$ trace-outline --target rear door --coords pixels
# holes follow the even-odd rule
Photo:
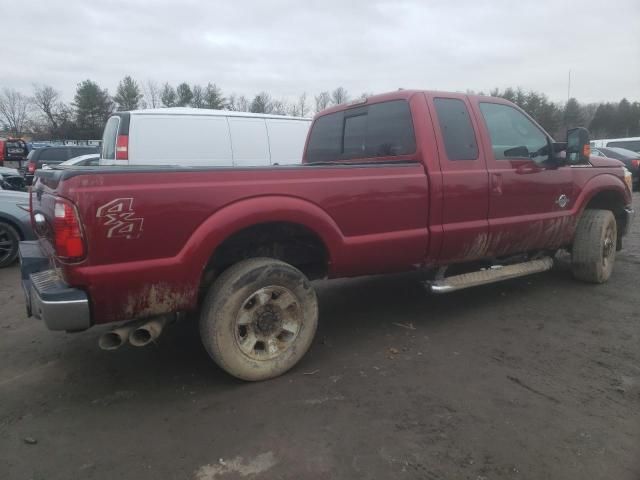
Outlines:
[[[574,190],[571,166],[558,166],[548,160],[552,140],[538,125],[523,112],[514,106],[498,99],[476,100],[473,106],[480,122],[489,176],[489,243],[487,253],[493,256],[500,256],[545,248],[552,248],[561,246],[569,229],[566,223],[572,221],[571,208],[577,194]]]
[[[262,166],[271,164],[267,129],[264,118],[240,117],[230,117],[228,119],[233,155],[233,166]]]
[[[478,142],[478,126],[475,119],[470,113],[470,105],[465,95],[428,96],[428,102],[434,126],[442,179],[443,199],[442,223],[443,233],[442,247],[438,259],[440,263],[452,263],[483,258],[486,254],[488,227],[488,180],[485,154]]]
[[[311,121],[285,119],[265,119],[268,135],[271,164],[301,164],[305,142]]]

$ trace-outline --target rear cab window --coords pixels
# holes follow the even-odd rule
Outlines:
[[[307,150],[306,163],[312,163],[362,159],[374,160],[384,157],[393,157],[413,154],[416,150],[416,143],[412,118],[408,102],[404,100],[393,100],[354,108],[325,115],[316,119],[311,129]]]

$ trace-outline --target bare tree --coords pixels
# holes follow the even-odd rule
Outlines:
[[[53,134],[59,130],[59,116],[62,109],[63,111],[63,105],[60,99],[60,93],[52,87],[47,85],[38,85],[34,84],[33,89],[34,87],[33,105],[40,111],[45,118],[49,128],[50,134]]]
[[[144,101],[148,108],[158,108],[161,106],[160,95],[160,87],[155,81],[148,79],[143,85]]]
[[[205,108],[205,104],[204,93],[203,87],[199,85],[193,85],[192,89],[192,94],[193,96],[191,100],[190,106],[194,108]]]
[[[233,111],[246,112],[250,112],[250,102],[244,95],[238,96],[235,94],[230,94],[226,107],[229,110]]]
[[[332,92],[331,96],[332,104],[337,105],[345,103],[349,100],[349,96],[347,91],[342,87],[338,87]]]
[[[317,113],[329,107],[331,103],[331,97],[328,91],[324,91],[314,97],[315,101],[316,109],[316,113]]]
[[[275,100],[271,101],[270,107],[269,111],[264,113],[271,113],[277,115],[287,115],[290,108],[286,100]]]
[[[295,116],[305,117],[309,113],[309,109],[306,101],[307,97],[306,91],[299,96],[297,100],[290,108],[290,115]]]
[[[13,136],[19,136],[24,133],[28,118],[28,110],[31,103],[31,99],[16,90],[5,87],[0,95],[0,122],[2,122]]]

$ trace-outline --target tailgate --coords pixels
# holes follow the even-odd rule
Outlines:
[[[28,314],[44,321],[50,330],[78,331],[89,328],[91,321],[88,296],[84,290],[73,288],[64,279],[64,273],[54,253],[54,222],[56,198],[59,198],[58,191],[63,171],[37,171],[30,193],[31,212],[34,231],[37,237],[37,241],[21,241],[20,246],[20,258],[22,282]]]
[[[54,232],[53,227],[55,200],[62,172],[53,170],[48,171],[42,170],[37,170],[30,192],[31,213],[34,227],[34,231],[43,249],[50,257],[53,261],[53,239]]]

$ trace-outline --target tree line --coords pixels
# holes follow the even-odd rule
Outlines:
[[[152,80],[139,83],[130,76],[125,76],[119,83],[113,96],[106,90],[90,79],[79,82],[72,102],[64,102],[59,91],[48,85],[34,85],[30,95],[5,87],[0,93],[0,126],[11,136],[31,135],[34,139],[97,139],[101,137],[104,124],[112,112],[149,108],[189,107],[308,117],[331,106],[371,96],[366,92],[353,98],[345,88],[340,87],[308,97],[306,91],[294,100],[276,99],[264,90],[251,97],[232,93],[226,96],[214,82],[206,85],[183,83],[175,86],[168,83],[160,84]],[[550,133],[557,138],[563,138],[567,129],[577,126],[589,127],[593,138],[607,138],[631,136],[640,136],[640,101],[631,102],[624,98],[618,102],[580,104],[575,98],[571,98],[564,104],[553,102],[544,94],[519,88],[508,88],[504,90],[496,89],[490,91],[489,95],[505,98],[515,103],[528,113]]]
[[[583,125],[589,129],[592,138],[612,138],[640,136],[640,102],[636,101],[632,102],[624,98],[618,102],[594,103],[581,104],[574,98],[570,98],[564,105],[550,101],[546,95],[533,91],[525,91],[521,89],[508,88],[504,90],[495,89],[490,92],[491,96],[501,97],[513,102],[528,113],[532,117],[548,132],[557,138],[564,138],[567,129]]]

